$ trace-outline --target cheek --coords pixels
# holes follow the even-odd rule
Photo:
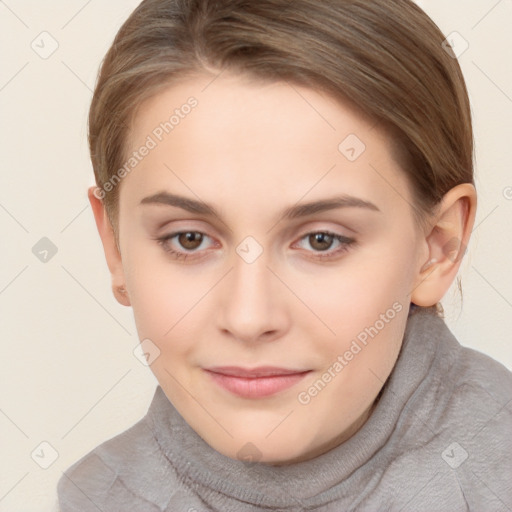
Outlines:
[[[336,387],[343,390],[349,403],[354,401],[354,405],[365,396],[370,397],[377,392],[386,380],[394,365],[400,349],[407,320],[408,308],[403,306],[400,302],[396,301],[391,304],[366,311],[358,316],[352,318],[344,324],[338,324],[337,343],[330,345],[331,349],[328,361],[330,369],[342,378],[336,378],[337,384],[330,390],[334,393]],[[334,366],[336,362],[340,364]]]
[[[397,303],[404,309],[408,308],[412,270],[410,256],[402,253],[397,257],[396,252],[380,250],[367,255],[361,254],[344,262],[336,269],[319,272],[313,278],[297,276],[293,288],[312,312],[320,318],[343,340],[358,333],[353,330],[363,328],[374,323],[380,316]]]
[[[335,380],[341,387],[345,381],[349,395],[352,389],[357,399],[357,388],[367,389],[370,395],[382,383],[370,372],[371,368],[384,381],[394,365],[401,343],[409,309],[410,275],[405,269],[410,264],[409,255],[401,253],[401,259],[394,257],[391,249],[388,254],[381,250],[378,258],[362,258],[359,264],[347,266],[347,271],[340,269],[340,273],[332,273],[319,280],[315,280],[315,291],[308,296],[308,305],[329,328],[330,332],[315,321],[325,333],[322,344],[318,347],[323,353],[322,357],[326,366],[334,363],[339,355],[346,356],[347,364],[342,371],[343,375]]]
[[[171,339],[187,339],[182,335],[178,335],[189,325],[194,323],[194,316],[198,314],[198,304],[202,295],[206,293],[204,281],[198,277],[178,270],[176,266],[161,256],[156,257],[153,253],[150,258],[145,250],[134,248],[127,251],[124,264],[127,286],[129,293],[134,316],[140,338],[148,338],[153,339],[159,344]]]

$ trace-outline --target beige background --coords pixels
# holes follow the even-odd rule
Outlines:
[[[132,354],[138,341],[131,310],[116,304],[110,290],[110,280],[85,190],[94,182],[86,145],[86,117],[98,66],[121,23],[137,5],[139,0],[47,0],[0,0],[0,34],[3,62],[0,70],[1,148],[0,224],[1,234],[0,297],[2,358],[0,372],[0,512],[56,510],[56,483],[64,469],[95,446],[131,426],[145,414],[157,382],[152,375]],[[472,241],[461,269],[464,298],[463,309],[453,288],[444,300],[448,325],[463,344],[488,354],[512,369],[512,276],[510,270],[512,247],[512,144],[510,139],[512,131],[512,0],[426,0],[420,3],[447,35],[456,30],[470,46],[459,58],[468,84],[475,121],[479,207]],[[44,264],[31,251],[42,237],[48,237],[59,251]],[[51,49],[58,42],[57,50],[45,59],[39,55]],[[52,449],[41,442],[49,443],[58,454],[52,464]]]

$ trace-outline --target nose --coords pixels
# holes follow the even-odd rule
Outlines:
[[[221,287],[218,305],[218,324],[221,330],[236,340],[249,343],[274,340],[282,336],[288,326],[288,316],[285,304],[285,287],[270,267],[264,251],[256,260],[249,263],[235,252],[233,259],[233,268],[226,277]]]

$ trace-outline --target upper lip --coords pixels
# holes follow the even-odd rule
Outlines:
[[[293,369],[268,366],[262,366],[254,368],[245,368],[233,366],[219,366],[215,367],[205,368],[205,370],[212,372],[230,376],[251,378],[274,376],[287,375],[304,373],[310,370]]]

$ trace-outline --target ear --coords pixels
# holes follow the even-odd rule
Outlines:
[[[111,275],[112,283],[112,290],[117,301],[121,304],[127,306],[131,305],[126,287],[121,255],[116,241],[114,231],[111,224],[102,201],[95,193],[99,189],[95,186],[88,188],[88,198],[92,208],[97,228],[102,242],[107,263]]]
[[[434,217],[433,227],[425,240],[428,247],[429,255],[428,259],[420,263],[421,267],[417,273],[414,287],[411,296],[411,302],[419,306],[428,307],[434,305],[439,302],[448,290],[456,276],[468,244],[475,220],[477,199],[474,185],[467,183],[456,186],[446,193],[442,200]]]

